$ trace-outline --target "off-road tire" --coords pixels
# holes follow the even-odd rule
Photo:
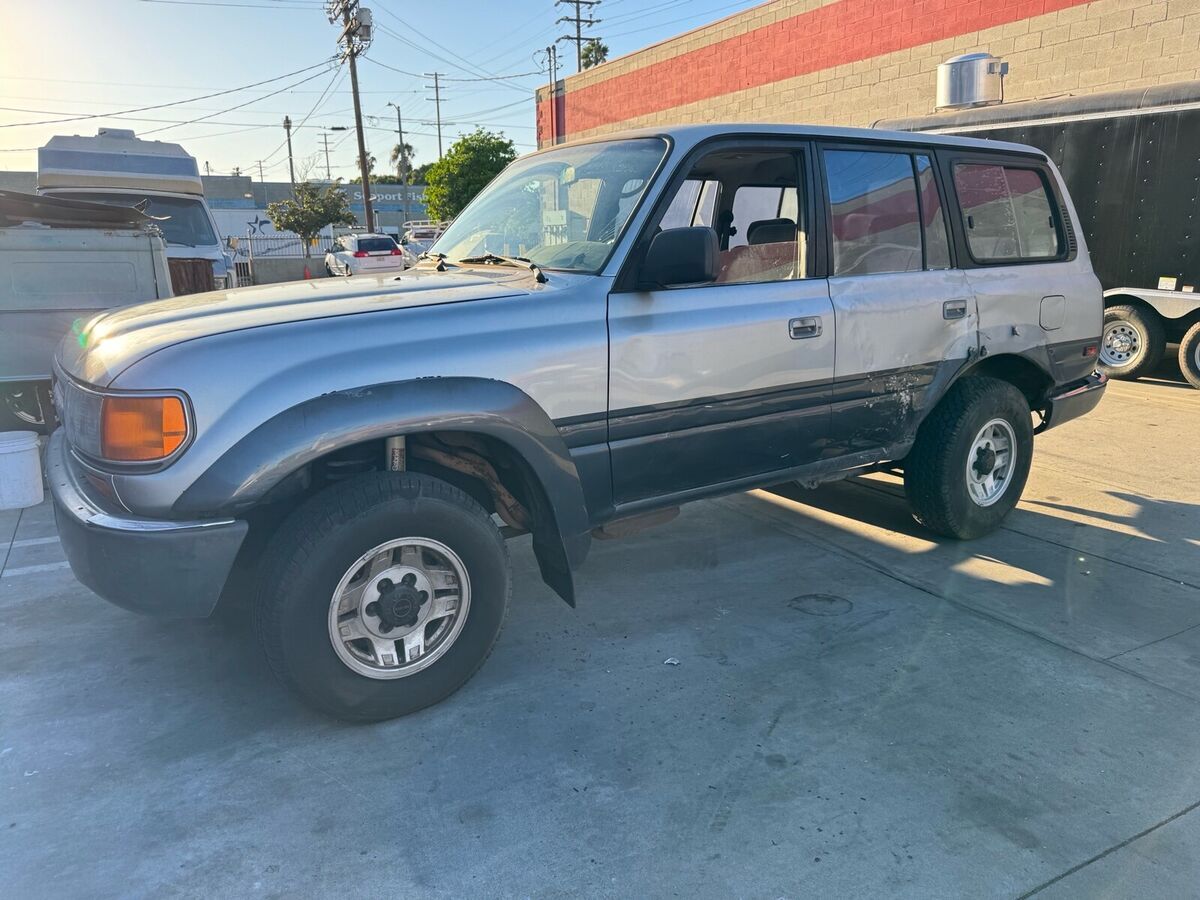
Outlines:
[[[502,629],[512,591],[508,550],[495,524],[478,503],[458,488],[431,476],[409,473],[371,473],[331,486],[302,504],[279,528],[263,554],[254,612],[255,628],[271,668],[280,681],[313,708],[346,721],[371,722],[407,715],[442,700],[464,685],[487,659]],[[430,666],[404,677],[384,681],[358,674],[341,661],[333,647],[328,624],[330,604],[340,578],[361,554],[387,541],[404,537],[421,537],[442,542],[460,557],[470,578],[471,599],[466,621],[454,644]]]
[[[1137,331],[1142,339],[1142,351],[1124,365],[1118,366],[1107,364],[1100,358],[1098,368],[1113,378],[1129,380],[1136,379],[1151,372],[1161,360],[1166,348],[1166,338],[1164,325],[1157,313],[1136,305],[1115,305],[1107,308],[1104,313],[1104,330],[1106,334],[1112,323],[1123,322]]]
[[[905,462],[905,490],[915,518],[927,528],[941,535],[958,539],[969,539],[982,536],[994,530],[1018,501],[1028,478],[1033,448],[1033,432],[1030,408],[1025,396],[1010,383],[990,377],[967,376],[954,385],[920,426],[915,444]],[[989,506],[979,506],[968,493],[966,469],[973,442],[985,424],[999,417],[1011,426],[1016,437],[1016,456],[1014,469],[1003,494]]]
[[[1200,322],[1196,322],[1184,335],[1179,346],[1178,357],[1179,365],[1184,378],[1194,387],[1200,390]]]

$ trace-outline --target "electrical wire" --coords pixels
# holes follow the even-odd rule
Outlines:
[[[191,120],[154,129],[143,133],[143,136],[156,133],[189,124],[195,124],[241,108],[287,91],[292,87],[305,83],[319,77],[322,73],[318,72],[299,81],[258,98],[254,98],[238,105]]]
[[[182,105],[238,92],[274,82],[302,73],[326,66],[337,57],[331,57],[317,64],[265,80],[238,87],[210,93],[187,99],[104,113],[99,113],[54,119],[25,122],[0,124],[0,128],[5,128],[52,124],[57,124],[62,122],[77,121],[142,112]],[[282,91],[276,91],[256,99],[264,99]],[[310,78],[296,83],[302,84]]]

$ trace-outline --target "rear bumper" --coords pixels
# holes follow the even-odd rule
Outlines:
[[[114,514],[88,493],[77,463],[71,456],[61,428],[51,435],[46,452],[46,467],[62,546],[77,580],[111,603],[135,612],[158,617],[202,618],[212,614],[248,529],[246,521],[229,519],[180,522]]]
[[[1081,380],[1056,388],[1047,399],[1043,421],[1034,431],[1039,433],[1090,412],[1099,403],[1108,383],[1108,376],[1098,371]]]

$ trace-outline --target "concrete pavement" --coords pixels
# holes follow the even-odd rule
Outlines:
[[[909,519],[896,478],[875,475],[805,493],[789,486],[690,505],[675,522],[625,541],[597,543],[581,575],[579,610],[571,611],[541,584],[526,539],[512,543],[517,578],[510,621],[491,660],[468,686],[445,703],[402,721],[348,728],[303,711],[271,679],[242,621],[161,624],[100,603],[65,570],[47,507],[0,517],[0,881],[10,896],[193,896],[364,895],[915,896],[1189,896],[1200,878],[1200,457],[1200,393],[1167,383],[1114,384],[1095,414],[1042,435],[1025,500],[999,533],[966,545],[933,540]]]

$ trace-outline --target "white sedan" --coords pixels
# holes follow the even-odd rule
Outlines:
[[[388,271],[402,271],[413,262],[391,236],[384,234],[350,234],[338,238],[325,256],[325,267],[328,275],[350,275]]]

